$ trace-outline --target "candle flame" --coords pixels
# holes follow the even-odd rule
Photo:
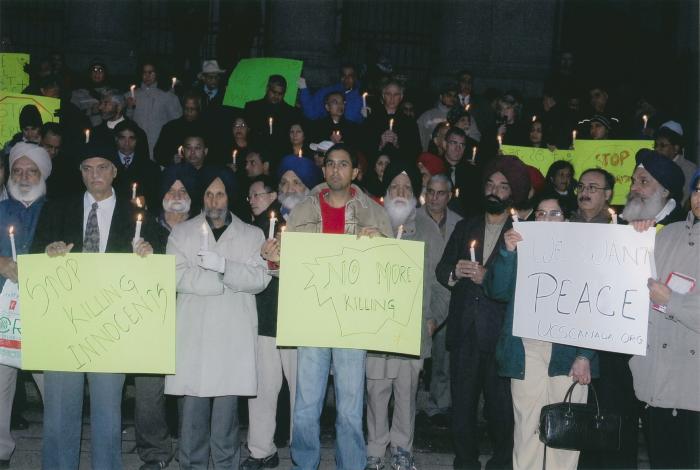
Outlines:
[[[239,150],[233,150],[232,155],[233,158],[235,159],[237,157],[238,151]]]
[[[477,152],[477,148],[478,147],[474,146],[472,152],[472,159],[475,159]]]
[[[425,203],[426,201],[424,196],[422,194],[419,199],[421,206],[425,205]]]
[[[9,235],[13,235],[14,233],[14,226],[10,226],[9,229]]]
[[[643,120],[646,122],[648,120],[648,116],[646,114],[642,116]]]
[[[366,91],[365,93],[363,93],[362,97],[365,98],[369,95],[368,94]]]
[[[511,208],[510,210],[510,214],[513,216],[517,216],[515,209]]]
[[[302,156],[302,149],[299,149],[298,154],[298,158],[302,158],[303,154]]]
[[[181,144],[178,148],[178,153],[181,157],[183,153],[183,147]]]
[[[617,215],[616,214],[616,213],[612,208],[608,208],[608,211],[611,216]]]
[[[273,211],[271,211],[270,215],[270,219],[274,219],[275,217],[275,212]]]
[[[286,225],[282,225],[284,226],[281,226],[280,230],[281,232],[285,232],[286,228]]]
[[[133,183],[132,186],[132,190],[135,191],[137,187],[137,183]]]
[[[460,194],[459,188],[455,188],[455,197],[459,198],[457,197],[459,197],[459,192]]]
[[[138,214],[137,218],[137,222],[142,222],[142,215],[140,214]]]
[[[577,131],[575,130],[573,130],[572,133],[573,140],[575,140],[577,135]]]
[[[497,139],[499,146],[503,145],[502,144],[502,137],[503,136],[499,135],[498,134]]]
[[[380,202],[383,206],[384,202],[384,197],[380,197]]]
[[[476,242],[476,240],[473,240],[470,245],[470,248],[473,248],[471,249],[475,248]]]
[[[142,208],[142,205],[140,199],[137,198],[136,200],[136,204],[138,208]],[[139,216],[140,218],[140,215]]]
[[[532,122],[535,122],[537,120],[537,116],[535,115],[533,115],[532,118]]]
[[[465,106],[465,111],[469,112],[470,108],[471,108],[471,104],[470,103]]]
[[[269,117],[268,121],[269,125],[272,125],[273,121],[273,118],[271,117]]]
[[[136,86],[137,85],[133,84],[130,87],[130,91],[133,92],[135,90]]]

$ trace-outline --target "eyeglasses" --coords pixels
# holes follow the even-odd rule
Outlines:
[[[602,190],[607,190],[610,188],[604,187],[599,187],[595,185],[584,185],[580,183],[576,186],[576,190],[578,193],[582,193],[586,191],[590,193],[591,194],[595,194],[597,191]]]
[[[552,210],[548,211],[544,210],[536,210],[534,213],[536,218],[544,218],[548,216],[552,218],[557,218],[562,217],[563,213],[561,210]]]
[[[273,192],[261,192],[259,193],[255,193],[251,194],[246,198],[248,202],[251,202],[253,200],[260,198],[265,195],[271,194]]]

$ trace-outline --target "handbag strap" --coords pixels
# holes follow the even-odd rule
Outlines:
[[[588,384],[589,389],[593,392],[594,397],[596,406],[596,417],[600,417],[600,409],[597,394],[592,382]],[[574,387],[580,383],[574,381],[567,391],[564,398],[564,402],[571,403],[572,395]]]
[[[547,452],[546,454],[547,449],[547,445],[545,443],[544,448],[543,455],[543,459],[542,470],[546,470],[546,458]]]

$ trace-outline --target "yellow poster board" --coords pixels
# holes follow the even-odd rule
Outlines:
[[[29,85],[29,75],[25,70],[25,66],[30,62],[30,55],[25,53],[0,53],[0,90],[15,93],[20,93]]]
[[[173,374],[175,370],[175,261],[171,255],[152,255],[142,258],[133,254],[72,254],[51,258],[44,254],[19,256],[18,261],[22,333],[22,368],[32,370]]]
[[[20,130],[19,125],[19,118],[22,108],[27,105],[32,104],[36,106],[40,113],[43,123],[50,122],[59,122],[59,118],[56,114],[60,107],[60,99],[32,95],[28,95],[17,93],[8,93],[4,91],[0,91],[0,145],[4,145],[8,141]]]
[[[304,346],[349,348],[419,355],[421,341],[424,243],[376,237],[372,238],[341,235],[298,233],[284,233],[282,243],[277,332],[277,345],[282,346]]]

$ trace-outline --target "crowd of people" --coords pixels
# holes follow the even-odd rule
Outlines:
[[[314,470],[320,463],[320,421],[331,372],[335,396],[335,459],[337,468],[349,470],[415,469],[413,450],[417,415],[424,423],[451,428],[455,469],[481,469],[480,396],[492,452],[487,469],[527,469],[548,468],[636,468],[641,424],[652,468],[699,468],[700,460],[700,294],[674,292],[664,283],[671,272],[700,277],[700,174],[685,151],[683,127],[676,118],[642,97],[632,111],[612,108],[608,89],[599,83],[586,88],[589,104],[564,75],[546,87],[535,109],[529,110],[517,91],[474,93],[474,73],[464,70],[440,88],[435,105],[417,117],[405,94],[405,83],[388,73],[376,88],[363,88],[354,65],[342,65],[338,83],[312,91],[301,77],[296,107],[286,103],[287,80],[281,75],[270,76],[263,94],[240,109],[224,105],[226,72],[213,60],[204,61],[196,83],[186,87],[160,75],[157,63],[143,62],[139,83],[126,90],[112,87],[105,62],[92,60],[83,88],[67,89],[60,75],[46,74],[24,92],[61,98],[60,123],[45,123],[31,104],[21,110],[18,133],[4,147],[0,168],[0,282],[17,282],[17,265],[7,233],[12,226],[16,254],[43,253],[57,257],[70,252],[168,254],[176,259],[177,318],[175,375],[135,375],[135,431],[142,470],[167,468],[175,458],[183,470],[208,468],[257,470],[279,466],[275,437],[278,396],[285,380],[289,389],[292,468]],[[517,337],[512,332],[517,243],[523,238],[513,227],[511,210],[522,220],[611,224],[610,206],[617,180],[602,168],[576,168],[569,161],[554,161],[546,175],[501,151],[502,144],[565,149],[583,139],[654,139],[654,148],[638,151],[629,194],[618,219],[640,231],[656,226],[656,279],[648,280],[650,302],[666,306],[664,313],[650,309],[647,355],[634,357]],[[425,242],[425,269],[420,357],[351,349],[275,346],[282,231],[393,237]],[[33,374],[44,404],[42,468],[78,469],[85,380],[89,389],[93,469],[121,469],[122,402],[125,374],[44,371]],[[560,401],[572,382],[578,382],[571,401],[587,402],[589,382],[595,383],[601,405],[622,415],[621,449],[603,452],[545,449],[537,434],[541,406]],[[0,364],[0,467],[8,468],[16,444],[10,431],[18,369]],[[248,397],[247,459],[241,459],[238,414],[239,397]],[[178,396],[177,450],[168,425],[165,395]],[[420,382],[430,385],[428,403],[419,414],[416,399]],[[138,214],[144,217],[140,239],[132,239]],[[429,358],[430,374],[422,373]]]

